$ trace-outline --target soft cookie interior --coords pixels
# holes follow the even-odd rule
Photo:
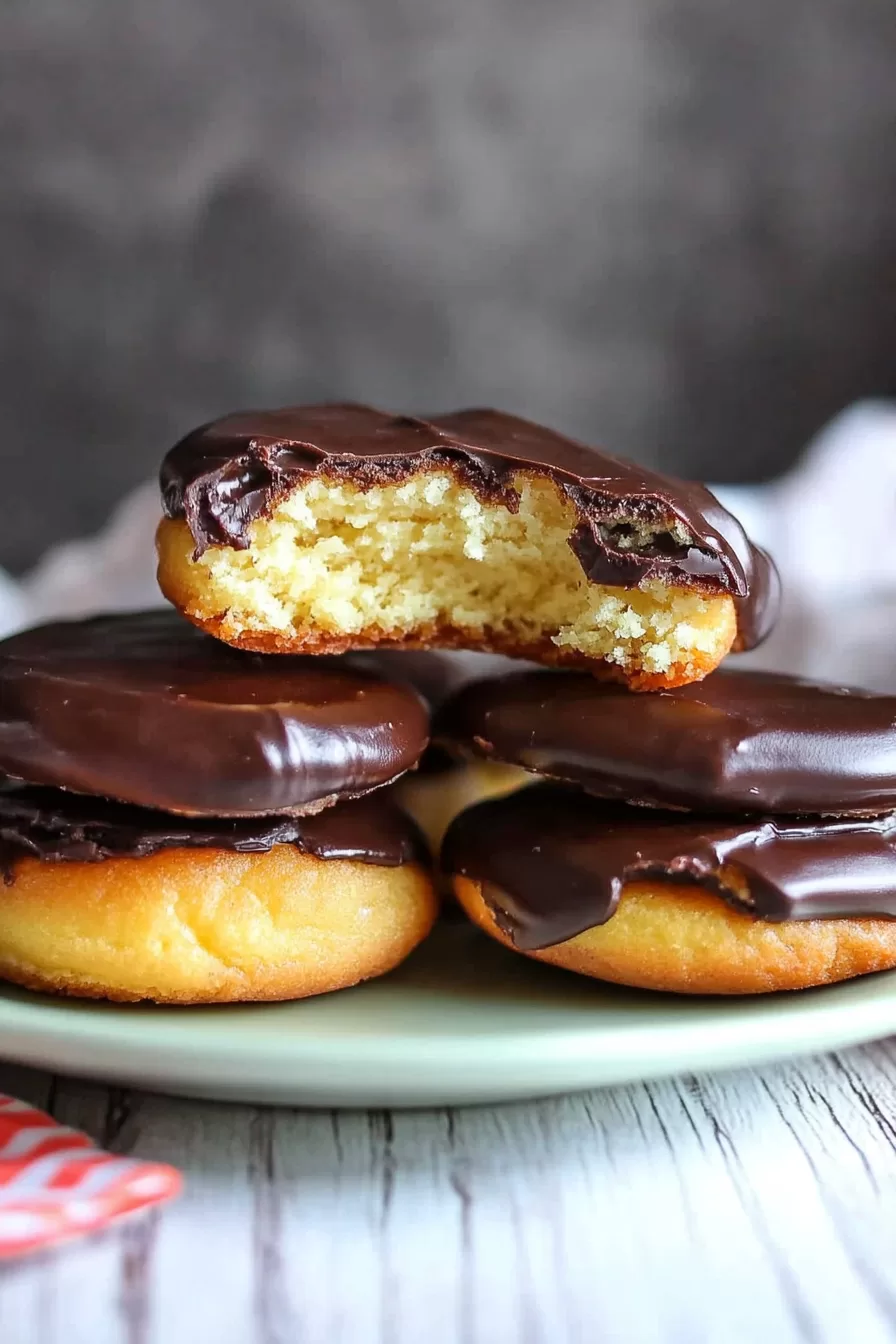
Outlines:
[[[678,685],[702,678],[719,663],[734,643],[738,624],[733,599],[726,594],[706,594],[655,579],[629,589],[589,583],[568,541],[578,522],[573,504],[548,476],[521,472],[515,481],[520,508],[483,500],[448,469],[423,470],[400,483],[363,489],[347,481],[310,476],[280,500],[270,514],[251,524],[247,549],[213,546],[196,558],[190,529],[183,520],[164,520],[159,531],[160,583],[165,593],[194,621],[230,644],[265,652],[322,652],[377,645],[463,647],[533,657],[543,662],[578,664],[642,690]],[[630,545],[650,546],[652,537],[642,522],[631,534]]]

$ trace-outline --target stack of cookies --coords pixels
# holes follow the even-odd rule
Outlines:
[[[442,846],[442,867],[471,919],[508,946],[591,976],[682,992],[747,992],[815,984],[895,964],[896,702],[777,677],[715,670],[730,651],[756,646],[778,615],[775,567],[706,489],[647,472],[525,421],[491,411],[465,411],[427,421],[345,404],[232,415],[189,434],[164,459],[158,579],[174,610],[45,626],[0,644],[0,865],[7,881],[0,904],[0,975],[30,987],[77,995],[190,1003],[301,997],[349,985],[391,969],[429,932],[437,912],[432,856],[407,810],[419,813],[435,841],[455,812]],[[503,655],[485,678],[470,680],[469,652]],[[430,738],[460,766],[432,769]],[[507,656],[541,666],[508,674]]]
[[[469,686],[443,708],[436,733],[460,752],[522,767],[550,780],[460,813],[448,829],[442,852],[459,900],[476,923],[504,943],[548,962],[618,983],[684,993],[736,994],[803,988],[896,966],[896,700],[769,673],[721,670],[697,684],[639,697],[581,674],[523,673]]]
[[[427,707],[413,690],[336,659],[278,659],[240,653],[199,632],[172,610],[48,625],[0,644],[0,765],[8,780],[0,792],[0,865],[7,883],[0,896],[0,975],[31,988],[90,997],[184,1003],[296,998],[343,987],[393,968],[428,933],[437,912],[429,859],[418,831],[383,788],[417,763],[429,740]]]

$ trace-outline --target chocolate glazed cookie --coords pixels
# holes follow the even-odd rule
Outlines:
[[[50,789],[0,790],[0,976],[32,989],[84,997],[190,1004],[300,998],[345,987],[392,969],[426,936],[436,916],[436,901],[422,839],[409,819],[382,794],[336,805],[313,817],[186,818]]]
[[[581,973],[634,986],[694,993],[744,993],[809,987],[896,965],[896,818],[809,819],[690,817],[597,800],[571,788],[545,783],[470,809],[454,820],[443,843],[442,863],[464,908],[482,928],[514,949]]]
[[[177,444],[163,463],[161,479],[166,517],[158,536],[161,587],[189,618],[233,645],[270,652],[333,651],[383,645],[480,649],[551,663],[577,663],[638,690],[680,684],[704,677],[733,645],[750,648],[769,632],[778,611],[777,577],[771,563],[705,488],[648,472],[524,420],[492,410],[463,410],[428,421],[354,405],[325,405],[235,414],[201,427]]]
[[[0,771],[32,784],[50,785],[187,815],[228,816],[315,812],[340,800],[358,797],[391,782],[416,764],[428,743],[428,710],[411,686],[393,684],[374,673],[336,660],[303,658],[268,659],[232,649],[199,632],[174,611],[152,611],[43,626],[0,643]]]
[[[514,766],[579,785],[598,796],[695,811],[833,815],[878,814],[896,808],[896,698],[772,673],[721,670],[700,684],[635,699],[620,689],[579,674],[539,672],[490,679],[462,688],[440,711],[433,730],[436,740],[477,757]]]

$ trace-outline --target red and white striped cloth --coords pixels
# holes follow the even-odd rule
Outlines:
[[[151,1206],[179,1194],[182,1183],[180,1173],[166,1165],[111,1155],[97,1148],[86,1135],[57,1124],[51,1117],[20,1101],[0,1093],[0,1260],[103,1228],[113,1219]]]

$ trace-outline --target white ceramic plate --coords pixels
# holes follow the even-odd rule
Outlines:
[[[739,999],[693,999],[617,989],[533,963],[496,945],[466,926],[442,928],[404,967],[382,981],[294,1004],[169,1009],[52,999],[7,987],[0,989],[0,1058],[62,1072],[182,1095],[251,1102],[341,1107],[453,1105],[522,1099],[712,1068],[749,1065],[859,1042],[896,1031],[896,971],[821,990]]]

